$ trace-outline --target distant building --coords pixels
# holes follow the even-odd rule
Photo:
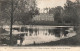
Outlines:
[[[53,14],[44,13],[40,13],[40,15],[36,15],[33,19],[33,21],[54,21]]]

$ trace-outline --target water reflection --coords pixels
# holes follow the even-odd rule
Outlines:
[[[31,28],[21,27],[21,29],[12,28],[14,29],[12,30],[17,30],[19,32],[26,32],[26,36],[32,36],[45,35],[46,36],[51,35],[55,35],[57,37],[61,37],[63,34],[63,36],[67,36],[67,34],[74,31],[75,30],[71,27],[57,27],[52,29],[48,29],[46,28],[47,29],[43,28],[42,29],[36,28]],[[14,32],[13,31],[13,33],[14,33]]]
[[[76,31],[75,33],[74,28],[73,26],[31,26],[27,25],[29,26],[14,26],[13,28],[13,32],[12,30],[13,35],[15,35],[16,36],[17,44],[22,45],[36,44],[37,42],[37,44],[42,43],[44,43],[53,41],[57,41],[62,39],[71,37],[76,35]],[[9,32],[10,31],[9,28],[8,26],[8,28],[4,28],[5,30]],[[7,33],[6,32],[6,34],[7,34]]]
[[[76,35],[76,32],[75,32],[73,27],[52,27],[54,28],[48,27],[22,27],[19,29],[13,28],[13,30],[17,30],[19,32],[25,32],[23,33],[18,33],[18,35],[24,34],[23,38],[24,36],[23,40],[24,39],[22,43],[23,45],[32,44],[35,42],[36,43],[44,43],[52,41],[56,41],[64,38],[68,38]],[[13,33],[14,35],[14,32]],[[16,31],[16,33],[17,33],[17,32]]]

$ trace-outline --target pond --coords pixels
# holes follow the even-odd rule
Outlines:
[[[57,41],[63,39],[72,37],[76,35],[76,31],[75,33],[74,28],[73,26],[43,26],[35,25],[31,25],[19,26],[15,25],[14,27],[13,25],[13,33],[12,31],[13,35],[14,35],[20,38],[15,39],[17,40],[17,44],[22,45],[36,44],[45,43],[53,41]],[[11,28],[7,27],[7,29],[5,26],[4,29],[9,32],[10,32],[9,29]]]

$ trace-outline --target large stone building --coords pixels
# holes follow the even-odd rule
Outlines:
[[[40,13],[40,15],[36,15],[33,19],[33,21],[54,21],[53,14],[44,13]]]

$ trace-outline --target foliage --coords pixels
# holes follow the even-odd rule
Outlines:
[[[49,13],[54,15],[53,18],[54,16],[54,20],[57,24],[61,23],[61,25],[78,25],[80,23],[79,18],[80,20],[80,2],[77,0],[74,2],[73,2],[69,0],[67,0],[65,4],[64,3],[64,8],[63,8],[60,6],[54,7],[56,8],[51,8],[49,11]]]
[[[78,3],[70,2],[72,1],[68,0],[65,5],[64,7],[63,20],[64,21],[72,24],[73,25],[79,24],[79,15],[77,13],[77,9],[78,9],[76,4]]]
[[[29,4],[27,0],[13,0],[13,13],[14,17],[13,15],[13,21],[15,25],[15,21],[20,22],[23,24],[23,25],[29,23],[26,21],[30,21],[33,17],[33,15],[35,15],[39,13],[38,9],[37,9],[35,0],[34,0],[33,4],[35,5],[33,8],[33,6]],[[10,21],[11,13],[11,0],[8,0],[7,2],[6,0],[6,4],[2,3],[3,5],[3,7],[0,7],[5,9],[2,9],[2,18],[0,19],[4,19],[8,21],[9,19]],[[31,0],[31,2],[32,2],[32,1]]]
[[[60,6],[56,6],[58,7],[52,8],[49,10],[49,13],[55,15],[53,16],[54,18],[54,23],[58,23],[56,24],[62,23],[62,16],[63,8]]]

